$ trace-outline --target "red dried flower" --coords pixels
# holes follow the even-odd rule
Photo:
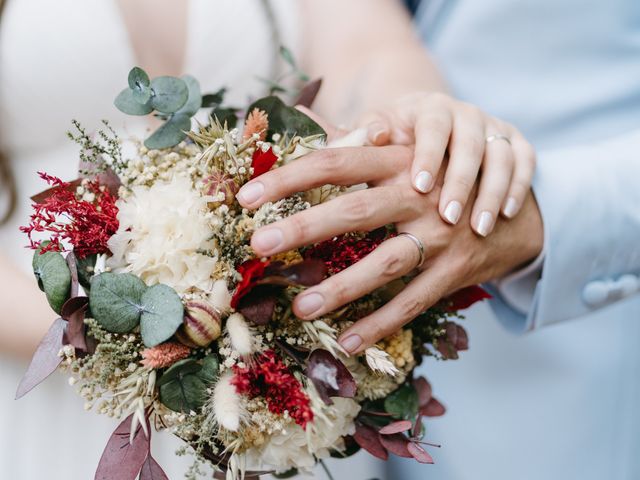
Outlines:
[[[370,253],[388,238],[394,235],[389,235],[386,228],[379,228],[368,233],[363,237],[359,235],[346,234],[317,244],[311,247],[304,252],[304,257],[308,259],[314,258],[324,261],[330,274],[333,275],[345,269],[359,261]]]
[[[191,351],[189,347],[177,342],[168,342],[143,350],[141,354],[143,359],[140,363],[144,366],[149,368],[156,369],[169,367],[178,361],[188,357]]]
[[[73,246],[74,251],[79,258],[109,252],[107,242],[118,229],[116,198],[105,188],[101,186],[97,180],[89,181],[83,185],[86,191],[94,196],[92,201],[78,199],[70,183],[64,182],[58,178],[39,172],[40,177],[53,187],[46,197],[40,202],[33,204],[34,212],[31,216],[29,225],[19,229],[28,235],[31,248],[38,249],[42,247],[42,241],[36,241],[33,237],[34,232],[50,232],[49,243],[42,248],[43,252],[65,250],[61,241],[66,241]]]
[[[313,411],[311,410],[309,397],[304,392],[300,383],[290,372],[286,366],[273,350],[267,350],[258,357],[252,367],[234,367],[234,375],[232,382],[239,393],[254,398],[261,395],[266,399],[269,411],[280,416],[287,410],[293,420],[304,429],[308,422],[313,421]]]
[[[264,276],[265,269],[269,264],[269,262],[263,262],[259,259],[254,259],[244,262],[236,268],[238,272],[243,278],[237,286],[231,301],[231,307],[235,309],[238,305],[239,301],[252,290],[258,280]]]
[[[276,162],[278,158],[273,152],[272,148],[270,148],[264,153],[261,148],[256,148],[256,149],[252,157],[252,166],[254,171],[250,179],[253,179],[269,171]]]
[[[468,308],[475,303],[483,300],[492,298],[492,296],[478,285],[464,288],[455,292],[443,300],[443,304],[448,311],[456,311]]]

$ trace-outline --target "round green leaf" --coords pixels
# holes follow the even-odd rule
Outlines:
[[[326,135],[326,132],[314,121],[309,117],[295,108],[287,106],[281,99],[276,96],[270,96],[258,100],[251,105],[247,110],[247,114],[258,108],[267,113],[269,120],[269,128],[266,136],[270,138],[274,133],[278,133],[286,135],[290,137],[297,135],[304,137],[314,135]]]
[[[139,278],[131,274],[116,274],[107,272],[91,278],[90,309],[97,322],[109,332],[118,333],[130,332],[139,324],[142,311],[141,298],[147,287]]]
[[[158,387],[176,380],[180,376],[197,373],[202,369],[202,365],[199,364],[196,359],[188,358],[179,361],[170,366],[161,376],[157,383]]]
[[[402,419],[413,419],[417,416],[419,407],[419,397],[415,388],[409,384],[405,384],[388,396],[384,402],[385,411],[390,414],[395,418]]]
[[[150,101],[144,104],[142,104],[135,99],[133,90],[126,88],[116,97],[114,104],[118,109],[124,113],[131,115],[146,115],[152,112],[153,108]]]
[[[219,375],[219,366],[220,366],[218,358],[214,353],[204,358],[202,362],[202,367],[198,374],[198,375],[203,381],[207,385],[214,383],[217,379]]]
[[[143,310],[140,320],[142,341],[148,347],[153,347],[169,339],[183,323],[184,310],[181,299],[178,295],[170,286],[159,284],[148,288],[143,294],[141,300]]]
[[[132,90],[134,100],[143,105],[147,104],[152,96],[152,90],[148,87],[142,86],[138,89]]]
[[[47,252],[41,255],[38,249],[34,254],[32,266],[40,288],[45,294],[49,304],[54,311],[59,314],[63,305],[70,296],[71,282],[71,274],[68,266],[63,256],[58,252]]]
[[[94,273],[94,269],[97,259],[97,255],[94,254],[83,258],[76,258],[78,273],[78,277],[80,285],[88,292],[90,289],[90,281]]]
[[[195,78],[189,75],[186,75],[181,78],[187,86],[188,90],[188,101],[175,113],[186,115],[190,117],[196,114],[202,105],[202,96],[199,83]]]
[[[161,402],[170,409],[174,411],[188,413],[192,411],[198,411],[204,403],[206,398],[206,386],[202,379],[193,374],[178,374],[177,378],[160,386],[159,390]]]
[[[139,67],[133,67],[130,71],[128,75],[128,84],[130,89],[134,90],[140,87],[147,87],[150,85],[150,81],[149,77],[145,71]]]
[[[160,127],[148,138],[144,142],[145,146],[150,149],[160,149],[173,147],[186,138],[186,132],[190,130],[191,126],[191,121],[190,116],[179,113],[174,115]]]
[[[189,95],[187,84],[181,79],[168,76],[162,76],[156,78],[151,81],[151,86],[153,93],[151,100],[151,105],[158,111],[164,113],[174,113],[184,106],[188,99]]]

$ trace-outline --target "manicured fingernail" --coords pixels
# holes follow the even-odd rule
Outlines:
[[[362,343],[362,338],[356,334],[352,334],[340,341],[340,344],[347,352],[352,353],[356,351],[360,347]]]
[[[447,221],[452,224],[456,224],[459,220],[462,212],[462,207],[459,201],[451,201],[447,206],[444,211],[444,215]]]
[[[503,209],[503,213],[507,218],[511,218],[515,216],[518,210],[518,204],[514,197],[509,197],[507,200],[505,205]]]
[[[380,138],[385,132],[386,131],[384,127],[381,123],[372,123],[368,128],[370,141],[375,144],[376,143],[380,140]]]
[[[248,183],[241,188],[237,194],[236,197],[240,202],[246,205],[250,205],[256,202],[260,199],[264,192],[264,187],[263,183],[257,181]]]
[[[477,228],[477,233],[484,237],[486,237],[491,231],[493,227],[493,215],[487,211],[483,211],[479,216],[477,225],[476,230]]]
[[[303,316],[307,316],[312,314],[320,309],[324,304],[324,299],[322,295],[314,292],[314,293],[305,294],[298,299],[296,303],[297,308]]]
[[[429,172],[425,171],[420,171],[415,177],[414,182],[415,188],[422,193],[426,193],[430,191],[433,185],[433,177]]]
[[[260,231],[254,234],[252,238],[252,244],[254,248],[258,250],[263,254],[269,254],[273,250],[274,250],[282,244],[283,240],[283,235],[281,230],[277,228],[271,228],[266,230]]]

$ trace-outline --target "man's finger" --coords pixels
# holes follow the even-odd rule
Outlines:
[[[363,147],[333,148],[316,151],[279,168],[270,171],[249,182],[242,187],[236,196],[241,205],[246,208],[256,208],[268,201],[275,201],[299,192],[329,184],[349,186],[359,184],[379,181],[405,169],[410,163],[412,156],[411,149],[403,146],[387,146],[383,147]]]
[[[391,223],[404,221],[415,215],[420,206],[413,197],[413,193],[405,188],[390,186],[357,191],[344,195],[301,212],[260,229],[253,234],[251,245],[258,256],[269,256],[328,239],[348,232],[361,231],[369,231]]]
[[[309,320],[334,310],[365,295],[382,286],[412,271],[420,261],[421,256],[415,245],[410,239],[400,236],[385,241],[371,253],[350,267],[328,278],[318,285],[307,290],[294,300],[293,309],[298,318]]]
[[[362,351],[394,333],[432,306],[448,292],[451,272],[443,262],[435,262],[418,276],[400,293],[383,307],[357,322],[340,336],[339,341],[342,347],[350,353],[354,354]]]

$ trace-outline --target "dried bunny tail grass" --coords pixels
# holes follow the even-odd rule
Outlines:
[[[230,371],[220,377],[216,383],[213,390],[213,394],[210,398],[208,408],[209,412],[209,417],[206,422],[211,425],[216,424],[231,432],[237,432],[243,419],[246,415],[241,397],[237,392],[235,385],[232,383],[233,375]]]
[[[219,310],[223,313],[227,313],[231,309],[230,305],[232,296],[228,289],[226,280],[216,280],[213,285],[212,290],[209,296],[209,299],[213,306]]]
[[[234,313],[227,318],[226,326],[227,334],[232,347],[241,357],[249,357],[254,351],[254,341],[251,329],[244,318],[240,313]]]
[[[257,134],[258,136],[257,140],[263,141],[265,140],[269,124],[267,114],[263,111],[255,107],[249,114],[245,122],[243,136],[243,140],[248,140]]]
[[[365,350],[366,361],[371,370],[392,376],[397,376],[400,372],[393,363],[389,354],[383,350],[373,346]]]

